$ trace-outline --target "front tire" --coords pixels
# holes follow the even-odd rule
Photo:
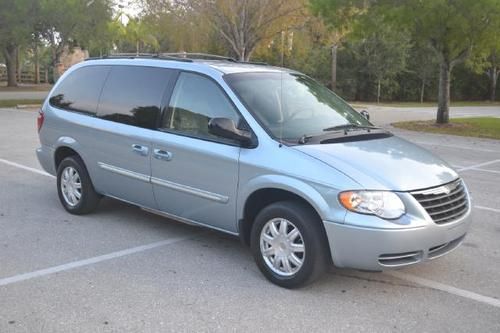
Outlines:
[[[70,214],[81,215],[89,213],[96,209],[100,200],[101,196],[95,191],[89,175],[85,166],[80,157],[75,155],[66,158],[59,164],[57,172],[57,186],[59,198],[63,206]]]
[[[319,218],[311,208],[298,201],[283,201],[274,203],[264,208],[257,216],[252,227],[251,238],[251,249],[257,265],[266,278],[272,282],[284,288],[297,288],[312,282],[324,272],[329,262],[329,252],[326,237]]]

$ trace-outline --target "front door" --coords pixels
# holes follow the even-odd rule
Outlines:
[[[238,164],[240,148],[236,143],[213,135],[208,132],[208,121],[215,117],[229,118],[238,123],[241,117],[220,86],[210,78],[195,73],[181,72],[173,91],[168,108],[162,120],[162,130],[154,133],[153,138],[151,165],[153,190],[158,206],[162,211],[180,218],[232,232],[237,232],[236,213],[236,201],[238,181]]]

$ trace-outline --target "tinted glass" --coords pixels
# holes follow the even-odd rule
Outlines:
[[[294,141],[304,135],[318,135],[322,133],[329,127],[351,124],[363,126],[371,126],[369,122],[339,97],[325,87],[305,75],[290,73],[240,73],[225,76],[226,81],[250,110],[274,136],[281,139]]]
[[[211,118],[227,118],[232,119],[237,125],[240,119],[239,115],[232,104],[217,83],[203,76],[191,73],[181,73],[178,79],[171,98],[168,111],[168,115],[164,120],[163,127],[191,136],[213,139],[218,138],[208,132],[208,123]]]
[[[172,70],[160,68],[137,66],[113,66],[104,87],[99,104],[98,111],[98,117],[104,119],[135,126],[152,129],[156,128],[156,123],[160,113],[160,104],[167,85],[171,76]]]
[[[49,100],[50,105],[63,109],[95,115],[98,101],[101,90],[110,68],[109,66],[86,66],[72,72],[59,84]]]

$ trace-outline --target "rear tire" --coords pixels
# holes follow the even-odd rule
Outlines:
[[[312,282],[320,276],[326,269],[330,261],[329,256],[328,244],[325,233],[320,220],[313,210],[305,204],[298,201],[284,201],[274,203],[264,208],[256,217],[251,232],[251,249],[257,265],[265,277],[273,283],[282,287],[291,289],[300,287]]]
[[[99,203],[101,197],[95,190],[92,183],[84,163],[80,157],[76,155],[65,158],[59,165],[57,172],[57,188],[59,198],[64,208],[71,214],[80,215],[87,214],[95,210]]]

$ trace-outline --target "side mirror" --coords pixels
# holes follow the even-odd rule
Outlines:
[[[368,111],[366,110],[362,110],[360,113],[362,116],[368,120],[370,120],[370,116]]]
[[[243,130],[238,129],[235,124],[233,120],[226,118],[211,118],[208,124],[208,129],[211,134],[225,138],[235,140],[246,146],[253,144],[252,136],[251,132]]]

